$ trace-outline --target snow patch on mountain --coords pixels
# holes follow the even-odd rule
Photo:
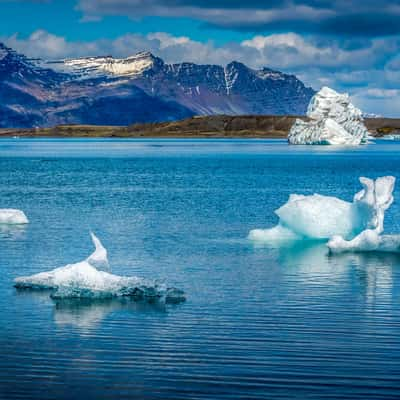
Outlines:
[[[231,94],[231,91],[235,83],[239,76],[239,72],[232,69],[229,69],[225,67],[224,70],[224,76],[225,82],[226,94],[229,95]]]
[[[71,59],[66,59],[61,61],[53,62],[52,66],[57,69],[61,69],[65,72],[83,75],[83,77],[100,76],[107,74],[118,76],[131,76],[140,75],[147,70],[153,67],[156,58],[149,52],[142,52],[129,57],[120,59],[110,56],[90,57]]]
[[[262,70],[258,71],[256,71],[257,76],[262,79],[264,80],[268,79],[277,80],[283,80],[285,79],[285,75],[282,73],[278,71],[273,70],[268,68],[263,68]]]

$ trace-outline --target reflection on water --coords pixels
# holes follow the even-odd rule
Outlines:
[[[361,286],[364,290],[363,295],[365,298],[367,305],[372,307],[377,303],[389,305],[394,299],[394,291],[393,270],[400,265],[400,254],[372,253],[363,253],[361,254],[354,254],[351,263],[357,274]]]
[[[55,323],[60,326],[69,325],[73,327],[86,329],[93,328],[104,320],[109,314],[122,312],[130,314],[141,313],[166,313],[168,308],[173,309],[179,305],[166,304],[165,299],[159,298],[155,298],[150,301],[138,300],[128,297],[122,297],[106,299],[70,298],[51,300],[49,296],[53,290],[45,289],[41,290],[23,289],[15,289],[16,296],[28,298],[32,302],[47,304],[50,302],[54,303],[53,314]]]
[[[166,306],[165,302],[158,300],[152,302],[138,301],[128,298],[120,298],[116,299],[101,300],[79,299],[65,299],[56,301],[54,309],[54,319],[56,324],[61,326],[68,325],[86,329],[94,327],[110,314],[115,312],[142,313],[156,312],[159,313],[166,313]]]
[[[27,226],[24,224],[20,225],[4,224],[0,224],[0,240],[18,240],[23,238],[26,232]]]
[[[393,286],[393,269],[400,264],[400,254],[396,253],[375,252],[331,254],[325,243],[310,241],[289,241],[279,244],[255,244],[254,248],[264,248],[275,253],[280,266],[287,271],[292,271],[296,276],[297,282],[302,282],[306,285],[318,285],[322,287],[334,285],[351,285],[353,272],[357,278],[361,294],[367,304],[373,305],[377,300],[391,302]]]

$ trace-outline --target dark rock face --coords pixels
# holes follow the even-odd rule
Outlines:
[[[39,68],[32,62],[24,56],[16,53],[0,43],[0,126],[5,127],[29,127],[42,124],[44,121],[45,103],[51,99],[51,93],[54,87],[60,84],[63,79],[63,75],[44,68]]]
[[[234,115],[253,114],[300,115],[305,114],[309,101],[315,93],[313,89],[305,87],[303,83],[294,76],[285,74],[265,68],[259,71],[253,70],[238,62],[233,62],[224,67],[213,65],[198,65],[190,63],[174,64],[158,64],[158,68],[150,71],[146,71],[143,75],[134,79],[135,83],[146,91],[168,98],[176,100],[190,109],[197,115],[208,115],[221,114]]]
[[[126,125],[138,122],[149,122],[172,121],[196,115],[273,114],[277,115],[292,114],[301,115],[305,113],[308,103],[315,92],[293,76],[269,69],[253,70],[235,61],[224,67],[213,65],[197,65],[192,63],[168,64],[149,53],[143,53],[121,60],[110,57],[97,57],[48,63],[38,60],[31,60],[0,43],[0,127],[22,127],[49,126],[59,124],[83,124]]]
[[[122,96],[119,91],[105,90],[89,90],[92,88],[86,88],[88,93],[83,97],[76,99],[73,106],[66,105],[61,111],[55,110],[52,116],[53,121],[50,125],[62,123],[77,124],[106,125],[128,125],[133,122],[149,122],[171,121],[184,118],[193,115],[191,111],[178,103],[172,101],[168,101],[155,97],[151,97],[139,88],[133,85],[128,85],[123,88],[124,92]]]

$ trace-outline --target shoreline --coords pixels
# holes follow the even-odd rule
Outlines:
[[[208,138],[223,139],[242,139],[286,139],[289,131],[296,118],[307,120],[305,116],[233,116],[220,115],[216,116],[208,116],[194,117],[178,121],[136,124],[128,126],[67,125],[58,125],[53,127],[35,128],[9,128],[0,129],[0,138],[18,137],[25,138],[148,138],[188,139],[193,138],[204,139]],[[393,134],[400,134],[400,118],[366,118],[365,123],[372,136],[377,137]]]

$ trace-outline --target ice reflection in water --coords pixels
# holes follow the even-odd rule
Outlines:
[[[134,313],[147,313],[151,312],[162,313],[167,313],[165,302],[157,300],[153,302],[141,301],[135,301],[126,297],[125,299],[90,300],[88,299],[64,299],[56,301],[54,309],[54,320],[56,324],[60,326],[67,325],[73,326],[82,329],[92,329],[103,320],[113,313],[120,312],[128,313],[127,317],[132,318]]]
[[[23,239],[25,235],[27,227],[26,225],[22,225],[22,224],[18,225],[0,224],[0,239],[3,240],[16,240]]]
[[[365,299],[365,303],[371,306],[378,301],[388,303],[392,301],[393,293],[393,268],[400,264],[400,255],[395,253],[383,253],[379,252],[331,254],[325,243],[304,240],[306,241],[289,241],[280,245],[254,243],[255,248],[262,248],[275,253],[279,264],[283,270],[294,274],[296,282],[300,282],[307,286],[314,285],[323,288],[335,285],[346,285],[353,284],[353,275],[356,277],[361,296]]]

